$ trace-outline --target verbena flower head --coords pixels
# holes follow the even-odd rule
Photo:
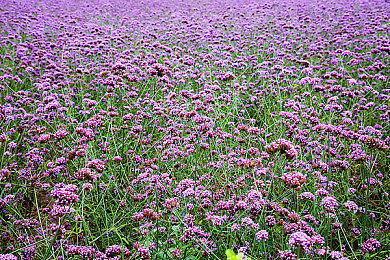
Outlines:
[[[295,171],[288,173],[281,177],[282,180],[288,188],[292,188],[296,190],[300,190],[305,182],[306,180],[306,175],[296,171]]]
[[[259,242],[263,240],[266,241],[268,238],[268,232],[265,230],[260,230],[260,231],[256,233],[256,238]]]
[[[327,210],[331,212],[335,211],[339,205],[334,197],[327,196],[322,199],[320,205],[326,209]]]
[[[290,159],[294,159],[298,154],[298,152],[292,144],[292,143],[284,139],[278,139],[270,144],[265,146],[265,149],[268,154],[273,154],[279,151],[282,153],[286,154],[286,158]]]
[[[55,203],[60,204],[69,204],[74,203],[78,201],[78,195],[76,194],[78,191],[78,187],[74,185],[70,184],[69,185],[65,185],[62,183],[55,185],[53,192],[52,190],[51,195],[55,200]]]
[[[307,254],[310,252],[313,245],[313,243],[312,238],[305,233],[300,231],[299,231],[292,233],[289,237],[288,244],[293,248],[298,248],[296,247],[301,246]]]
[[[0,254],[0,260],[17,260],[18,258],[12,254]]]
[[[380,247],[381,245],[378,240],[374,239],[375,238],[371,238],[369,239],[363,243],[359,245],[360,248],[362,253],[372,253],[376,251],[376,249]]]
[[[286,250],[284,251],[279,251],[278,254],[281,259],[288,260],[293,260],[297,259],[297,255],[290,250]]]
[[[358,210],[358,206],[355,202],[351,201],[348,201],[344,204],[345,206],[348,210],[354,212],[355,214]]]

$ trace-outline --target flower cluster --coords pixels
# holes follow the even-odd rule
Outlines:
[[[18,258],[12,254],[0,254],[0,260],[17,260]]]
[[[286,186],[286,187],[291,188],[292,188],[299,191],[302,187],[306,180],[306,175],[296,171],[294,171],[289,173],[288,173],[281,177],[282,180]]]
[[[380,247],[382,245],[376,239],[372,238],[369,239],[363,243],[359,245],[360,248],[363,254],[366,253],[372,253],[376,251],[376,249]]]
[[[293,159],[298,155],[298,151],[296,149],[292,144],[292,143],[284,139],[279,139],[265,146],[265,151],[269,154],[273,154],[277,152],[278,151],[285,154],[287,159]]]
[[[92,246],[87,247],[83,246],[66,245],[65,247],[66,249],[66,255],[67,257],[71,257],[77,255],[84,259],[91,260],[89,259],[93,259],[93,257],[96,251]]]
[[[58,183],[60,184],[55,185],[54,189],[51,193],[51,197],[54,199],[56,204],[63,205],[70,204],[74,203],[78,201],[78,195],[76,194],[78,191],[78,187],[72,184],[66,185],[62,183]]]
[[[88,168],[83,168],[78,170],[74,173],[74,177],[79,180],[86,180],[92,183],[93,183],[97,180],[97,176],[93,171]]]
[[[262,240],[267,240],[268,238],[268,232],[265,230],[260,230],[260,231],[256,233],[256,239],[260,242]]]
[[[299,231],[292,233],[289,238],[288,243],[292,248],[296,248],[300,246],[302,247],[306,254],[307,254],[310,252],[313,245],[313,241],[312,238],[305,233],[300,231]]]
[[[339,205],[334,197],[327,196],[322,199],[320,205],[326,209],[327,210],[331,212],[333,212]]]

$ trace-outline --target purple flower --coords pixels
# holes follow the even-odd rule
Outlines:
[[[296,248],[301,245],[307,255],[310,251],[312,246],[313,246],[313,242],[310,236],[309,237],[306,233],[299,231],[296,232],[291,234],[289,238],[288,243],[292,248]]]
[[[151,259],[151,255],[149,249],[141,246],[137,248],[137,253],[139,257],[138,259],[143,260],[149,260]]]
[[[78,170],[74,173],[74,177],[79,180],[85,180],[90,182],[93,183],[96,181],[98,176],[94,174],[94,173],[91,169],[87,168],[83,168]]]
[[[242,223],[241,226],[248,228],[254,224],[253,220],[251,218],[247,217],[241,219]]]
[[[343,253],[339,251],[333,251],[328,255],[330,255],[332,259],[341,259],[343,257]]]
[[[286,154],[286,158],[291,159],[295,158],[298,154],[298,152],[292,144],[292,143],[284,139],[279,139],[270,144],[265,146],[265,149],[268,154],[273,154],[279,151],[282,153]]]
[[[293,171],[293,172],[286,174],[280,178],[282,179],[282,180],[288,188],[292,188],[296,190],[300,190],[305,182],[306,180],[306,175],[296,171]]]
[[[75,255],[79,255],[81,258],[91,260],[89,259],[93,259],[93,255],[95,254],[96,250],[91,246],[88,247],[84,246],[66,245],[65,246],[66,252],[66,256],[69,257],[71,257]]]
[[[260,231],[256,233],[256,237],[259,242],[262,240],[265,240],[265,242],[268,238],[268,232],[265,230],[260,230]]]
[[[372,253],[376,251],[376,249],[380,247],[382,245],[376,239],[372,238],[369,239],[363,243],[359,245],[363,254],[366,253]]]
[[[84,183],[82,187],[83,191],[84,190],[90,191],[93,190],[93,185],[90,183]]]
[[[122,161],[123,159],[119,156],[115,156],[111,159],[115,162],[119,162],[118,163]]]
[[[315,192],[316,197],[317,196],[328,196],[329,192],[322,188],[318,190]]]
[[[12,254],[0,254],[0,260],[18,260],[18,258]]]
[[[64,183],[60,183],[55,186],[53,191],[51,193],[52,198],[54,198],[56,204],[69,204],[74,203],[78,201],[78,195],[74,193],[78,192],[78,190],[77,186],[71,184],[67,185],[62,184]]]
[[[304,199],[309,200],[315,200],[315,196],[310,192],[304,192],[299,195],[300,200],[306,200]]]
[[[131,253],[127,248],[126,246],[116,245],[111,245],[113,246],[109,246],[106,250],[106,254],[107,256],[112,258],[116,256],[118,256],[125,255],[123,256],[128,257],[132,254]]]
[[[329,197],[324,197],[321,202],[320,205],[326,209],[327,210],[332,212],[339,206],[335,198],[328,196]]]
[[[278,254],[281,259],[286,260],[293,260],[297,259],[297,255],[291,252],[291,250],[287,250],[283,251],[279,251]]]
[[[348,201],[344,204],[345,206],[349,211],[353,211],[355,214],[358,210],[358,205],[352,201]]]
[[[221,226],[223,223],[227,218],[227,216],[221,216],[215,215],[211,213],[208,213],[205,219],[208,220],[212,220],[210,221],[214,224],[213,225],[217,226]]]
[[[87,167],[90,168],[96,169],[96,171],[100,173],[104,171],[105,167],[104,166],[104,162],[98,159],[94,159],[96,160],[93,160],[87,163]]]
[[[240,230],[240,226],[236,223],[234,223],[231,227],[231,231],[233,231]]]
[[[272,227],[272,226],[276,225],[276,221],[274,217],[275,216],[270,215],[265,217],[265,222],[268,226]]]

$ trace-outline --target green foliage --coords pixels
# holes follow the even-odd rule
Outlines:
[[[244,254],[243,253],[239,253],[236,255],[233,250],[229,249],[226,250],[227,260],[243,260],[241,259],[252,260],[249,258],[244,258]]]

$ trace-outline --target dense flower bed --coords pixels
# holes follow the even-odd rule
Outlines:
[[[385,1],[279,0],[176,0],[83,1],[71,0],[0,0],[0,259],[220,259],[226,259],[225,250],[230,249],[252,259],[390,259],[390,134],[390,89],[388,76],[390,71],[390,4]],[[232,251],[227,251],[230,258],[236,257]]]

